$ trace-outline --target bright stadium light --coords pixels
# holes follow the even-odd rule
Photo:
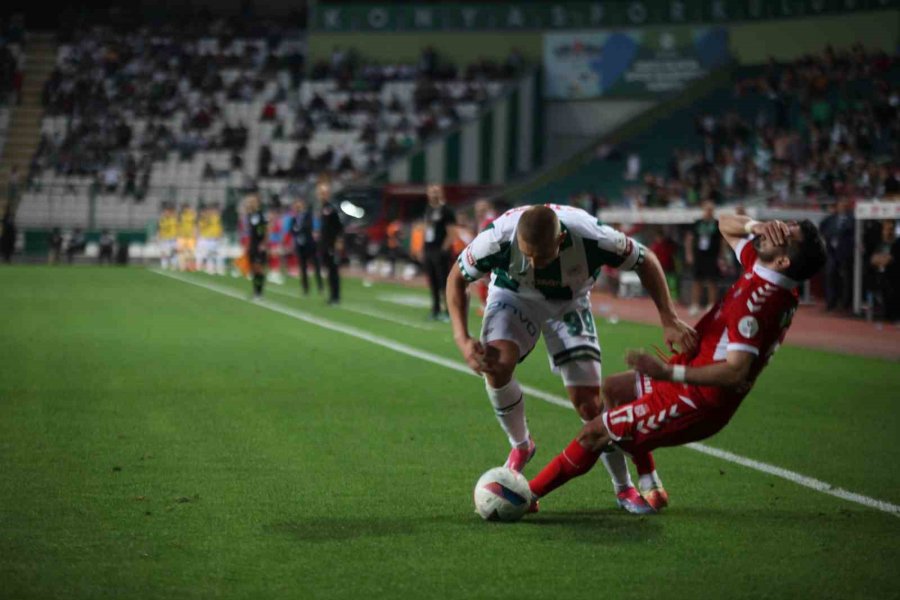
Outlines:
[[[365,214],[364,208],[357,206],[349,201],[346,200],[341,202],[340,207],[343,212],[348,215],[357,219],[362,218]]]

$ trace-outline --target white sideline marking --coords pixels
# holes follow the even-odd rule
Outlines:
[[[424,323],[418,323],[401,318],[384,312],[366,308],[355,304],[347,304],[342,302],[341,307],[345,310],[367,316],[422,330],[433,331],[439,330]],[[449,327],[444,331],[449,333]]]
[[[379,319],[414,328],[431,331],[437,331],[437,329],[424,323],[418,323],[411,321],[380,311],[370,309],[353,304],[347,304],[342,302],[339,309]],[[271,287],[270,291],[277,294],[296,299],[300,297],[288,292]]]
[[[355,337],[409,356],[430,362],[472,376],[477,376],[465,364],[376,335],[355,327],[339,323],[298,310],[272,303],[264,299],[251,301],[242,293],[232,289],[191,279],[177,274],[152,269],[151,272],[212,291],[268,309],[320,327]],[[685,447],[717,458],[784,479],[825,494],[855,503],[900,517],[900,505],[876,499],[840,488],[819,480],[782,468],[699,443],[689,443]],[[522,390],[534,397],[564,408],[573,409],[568,399],[548,393],[522,384]]]
[[[427,309],[431,308],[431,300],[427,298],[414,294],[381,294],[376,296],[376,300],[383,302],[401,305],[416,308],[423,308]]]
[[[900,518],[900,506],[887,502],[868,497],[792,471],[699,443],[690,443],[685,446],[699,452],[756,470],[788,480],[816,491],[889,513]]]

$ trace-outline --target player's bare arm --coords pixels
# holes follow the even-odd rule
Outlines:
[[[626,355],[626,363],[633,369],[656,380],[667,381],[681,381],[692,385],[731,388],[737,388],[748,384],[748,378],[755,355],[748,352],[735,350],[728,352],[724,361],[698,367],[689,367],[664,363],[657,357],[642,351],[629,351]],[[676,369],[684,369],[680,377],[676,377]]]
[[[669,292],[663,269],[654,253],[647,248],[644,260],[635,270],[644,286],[656,305],[664,331],[664,340],[671,351],[690,352],[695,348],[697,339],[696,333],[692,327],[678,318],[674,303]]]
[[[784,246],[790,238],[790,232],[787,224],[779,220],[767,221],[757,221],[747,216],[732,214],[718,216],[719,229],[724,238],[733,249],[739,242],[751,235],[768,237],[775,246]]]
[[[467,364],[473,371],[480,375],[485,366],[485,350],[480,341],[471,337],[468,331],[468,300],[466,292],[467,283],[460,270],[458,265],[454,263],[449,275],[446,290],[446,299],[448,311],[452,325],[454,341]]]

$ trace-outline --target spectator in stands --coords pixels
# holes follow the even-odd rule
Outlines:
[[[67,262],[71,265],[73,263],[75,255],[84,252],[86,245],[86,238],[83,232],[80,228],[76,228],[70,237],[66,249]]]
[[[22,184],[21,175],[19,171],[18,165],[13,165],[11,168],[8,181],[7,192],[7,207],[12,207],[13,211],[17,207]]]
[[[853,285],[852,278],[854,249],[855,221],[853,214],[853,208],[849,201],[843,199],[838,201],[833,210],[820,224],[820,230],[826,243],[827,254],[826,273],[826,310],[838,310],[846,311],[850,309]]]
[[[718,223],[714,215],[714,204],[710,201],[705,201],[702,206],[703,210],[702,218],[696,221],[692,226],[685,239],[685,254],[686,264],[692,268],[692,287],[690,315],[695,316],[701,312],[700,304],[704,285],[706,290],[706,306],[712,306],[718,299],[718,281],[720,276],[718,262],[721,249],[721,237],[718,230]]]
[[[636,181],[640,175],[641,167],[641,160],[639,154],[633,152],[628,155],[626,163],[626,171],[624,177],[625,181]]]
[[[10,263],[14,252],[17,233],[12,206],[8,204],[2,221],[0,224],[0,257],[6,263]]]
[[[896,234],[896,223],[891,220],[884,220],[881,225],[881,242],[871,257],[870,262],[875,271],[875,291],[877,311],[884,320],[891,322],[900,322],[900,239]]]
[[[62,251],[63,237],[59,227],[54,227],[48,237],[48,265],[57,265],[60,261]]]
[[[108,229],[104,229],[101,233],[99,240],[99,245],[98,264],[102,265],[106,263],[112,266],[115,241],[113,234]]]

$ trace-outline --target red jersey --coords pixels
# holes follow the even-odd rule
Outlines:
[[[677,247],[673,241],[667,237],[658,241],[654,241],[650,247],[650,249],[656,256],[662,268],[665,273],[670,273],[675,271],[675,256],[677,251]]]
[[[749,377],[750,384],[738,389],[728,389],[717,387],[696,387],[709,400],[737,404],[746,396],[755,380],[784,339],[798,305],[798,283],[777,272],[759,265],[757,251],[749,238],[737,245],[735,252],[743,269],[742,275],[717,304],[705,314],[695,326],[699,339],[699,344],[694,354],[673,356],[672,363],[698,367],[726,360],[727,351],[743,351],[755,355]]]
[[[496,214],[493,211],[489,211],[485,217],[479,225],[478,233],[480,233],[487,229],[496,218]]]

